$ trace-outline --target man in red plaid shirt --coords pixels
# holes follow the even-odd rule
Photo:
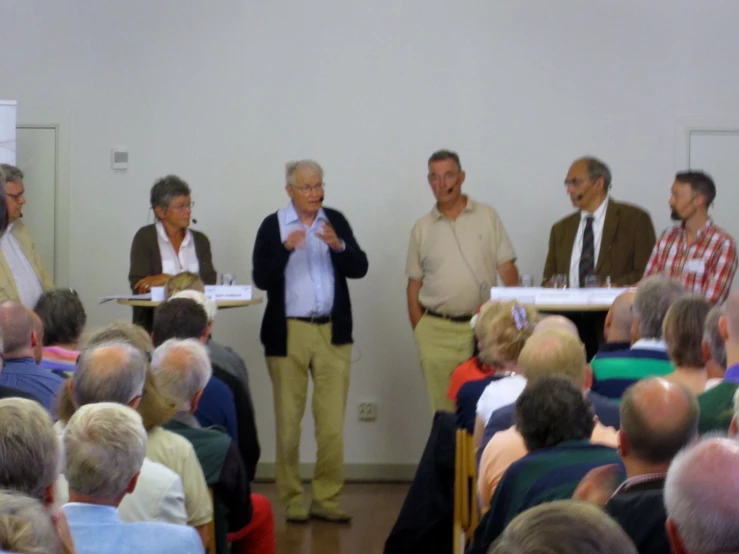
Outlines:
[[[662,274],[680,281],[686,290],[702,294],[713,304],[722,303],[728,296],[737,267],[737,253],[735,241],[730,235],[714,224],[708,214],[708,210],[716,195],[715,184],[709,175],[699,171],[688,171],[677,174],[671,190],[670,206],[672,219],[681,223],[664,231],[654,248],[644,274],[645,278],[654,274]]]

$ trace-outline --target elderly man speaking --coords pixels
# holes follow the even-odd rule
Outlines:
[[[257,234],[253,255],[253,281],[257,287],[267,291],[268,301],[262,324],[261,335],[274,392],[277,442],[276,465],[276,482],[280,501],[286,508],[288,521],[303,522],[312,517],[333,522],[348,522],[352,517],[339,507],[339,499],[343,485],[343,427],[349,382],[352,334],[352,317],[347,278],[363,278],[368,271],[368,260],[355,239],[347,219],[339,211],[323,207],[324,193],[323,169],[316,161],[304,160],[288,164],[286,170],[286,190],[291,203],[264,219]],[[305,409],[309,375],[314,379],[313,406],[318,450],[313,485],[313,497],[310,512],[305,508],[299,470],[300,425]]]

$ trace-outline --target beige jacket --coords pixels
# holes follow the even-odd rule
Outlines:
[[[11,233],[17,240],[39,279],[43,290],[49,290],[54,288],[54,284],[51,276],[44,266],[36,249],[35,244],[27,228],[20,219],[13,224]],[[10,268],[4,255],[0,250],[0,300],[19,300],[18,290]]]

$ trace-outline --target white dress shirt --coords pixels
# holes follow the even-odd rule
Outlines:
[[[599,256],[602,236],[607,207],[609,199],[608,195],[602,203],[594,213],[590,213],[585,211],[581,211],[581,219],[573,246],[571,257],[569,281],[570,288],[577,288],[584,285],[579,283],[579,267],[583,244],[583,239],[587,217],[593,216],[594,254],[594,262],[597,264]]]
[[[171,275],[175,275],[187,271],[197,274],[199,273],[199,262],[197,256],[193,237],[190,229],[186,230],[185,238],[180,246],[178,254],[176,253],[171,243],[161,222],[156,223],[158,243],[162,265],[162,273]]]
[[[527,380],[519,374],[517,374],[491,382],[485,389],[479,399],[477,405],[476,413],[486,424],[493,412],[516,401],[518,397],[523,391],[526,386]]]
[[[0,240],[0,250],[5,257],[18,290],[19,300],[22,305],[29,309],[33,309],[40,296],[43,294],[43,288],[39,278],[16,238],[13,236],[12,231],[13,224],[11,224]]]

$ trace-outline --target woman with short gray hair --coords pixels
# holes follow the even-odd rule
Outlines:
[[[169,175],[156,181],[150,192],[150,205],[157,221],[153,224],[141,227],[134,237],[130,254],[129,282],[133,292],[140,294],[149,293],[152,287],[164,286],[170,277],[186,271],[200,275],[205,284],[215,284],[217,275],[212,262],[210,243],[206,235],[200,232],[189,229],[193,204],[190,189],[186,182],[177,176]],[[150,331],[153,323],[153,310],[149,308],[134,308],[133,321]]]

